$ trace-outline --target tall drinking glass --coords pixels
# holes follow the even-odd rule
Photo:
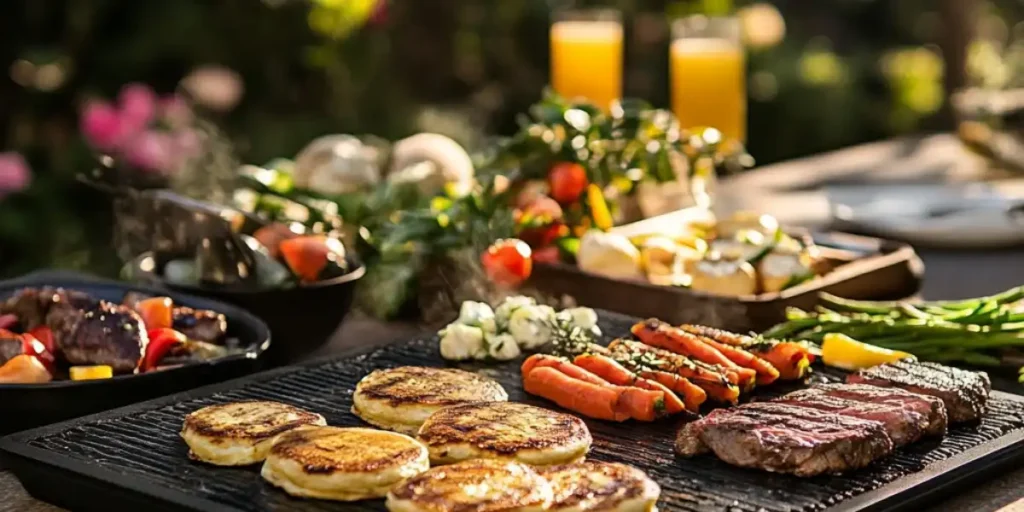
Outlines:
[[[572,10],[557,12],[550,33],[551,59],[551,82],[555,91],[568,99],[584,98],[605,109],[609,108],[613,102],[620,99],[622,87],[623,33],[621,15],[617,10],[595,9],[591,10]]]
[[[672,42],[670,50],[671,99],[673,111],[683,128],[713,127],[721,132],[724,140],[746,142],[746,122],[745,59],[741,38],[739,19],[732,17],[714,17],[694,16],[677,20],[672,26]]]

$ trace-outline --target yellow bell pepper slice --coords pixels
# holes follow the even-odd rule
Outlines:
[[[827,365],[848,370],[858,370],[914,357],[913,355],[905,352],[891,350],[861,342],[839,333],[825,334],[822,345],[822,360]]]
[[[601,188],[595,184],[590,184],[587,188],[587,201],[595,226],[604,231],[610,229],[613,225],[611,214]]]
[[[75,381],[92,380],[104,379],[111,378],[113,375],[112,367],[107,365],[99,365],[95,366],[72,366],[69,371],[71,380]]]

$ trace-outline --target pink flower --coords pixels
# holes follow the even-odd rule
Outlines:
[[[121,120],[129,133],[133,133],[148,126],[155,116],[157,107],[157,96],[149,86],[137,83],[126,84],[121,90],[118,99]]]
[[[120,114],[111,104],[103,101],[92,101],[85,105],[80,119],[81,131],[89,144],[102,151],[111,151],[117,149],[124,139],[125,131]]]
[[[174,139],[169,134],[162,132],[147,130],[130,139],[124,146],[124,156],[128,164],[143,170],[158,172],[168,172],[173,170],[177,163],[179,157]]]
[[[31,181],[31,172],[26,162],[22,156],[15,152],[5,152],[0,154],[0,196],[6,195],[13,192],[18,192],[27,188]]]

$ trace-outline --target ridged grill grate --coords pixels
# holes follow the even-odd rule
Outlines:
[[[382,500],[349,504],[293,499],[260,480],[257,468],[227,469],[190,462],[186,456],[187,448],[178,436],[184,414],[206,405],[248,399],[276,400],[301,406],[325,415],[330,425],[345,426],[364,425],[350,412],[351,394],[357,382],[372,369],[408,365],[439,366],[446,364],[437,356],[436,339],[427,338],[388,346],[369,354],[298,369],[266,380],[251,382],[238,389],[195,398],[128,416],[112,417],[78,425],[61,432],[31,440],[30,445],[68,457],[86,460],[121,474],[140,477],[156,486],[207,499],[239,511],[384,510]],[[661,510],[701,511],[714,510],[747,511],[817,511],[880,486],[1024,426],[1024,403],[992,398],[990,411],[979,426],[954,428],[941,442],[919,442],[861,471],[847,475],[806,479],[732,467],[708,455],[685,461],[672,455],[672,441],[680,421],[668,420],[652,424],[587,421],[595,440],[591,459],[621,461],[643,469],[662,486]],[[517,362],[494,366],[466,365],[500,381],[513,400],[548,407],[554,405],[523,393]],[[632,318],[602,312],[602,328],[609,338],[626,334]],[[758,392],[760,398],[791,390],[780,387]],[[832,380],[841,377],[836,373],[817,377]]]

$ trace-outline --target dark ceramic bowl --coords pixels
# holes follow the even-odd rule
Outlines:
[[[332,279],[290,288],[234,289],[168,284],[154,269],[155,265],[150,254],[144,253],[131,262],[131,274],[149,285],[212,298],[244,308],[264,321],[269,326],[275,341],[265,356],[268,364],[276,366],[290,363],[316,350],[329,340],[351,309],[358,280],[365,274],[365,267],[358,262],[350,259],[349,263],[354,270]]]
[[[245,352],[215,359],[149,373],[116,376],[110,379],[83,381],[62,380],[39,384],[0,384],[0,435],[102,411],[246,375],[260,370],[261,356],[270,345],[270,331],[265,323],[243,309],[220,302],[181,293],[166,293],[176,304],[223,313],[228,321],[228,336],[240,339]],[[94,297],[119,303],[127,291],[137,291],[149,294],[160,294],[166,291],[150,287],[103,280],[89,276],[63,272],[41,272],[0,283],[0,302],[24,287],[54,286],[83,291]]]

